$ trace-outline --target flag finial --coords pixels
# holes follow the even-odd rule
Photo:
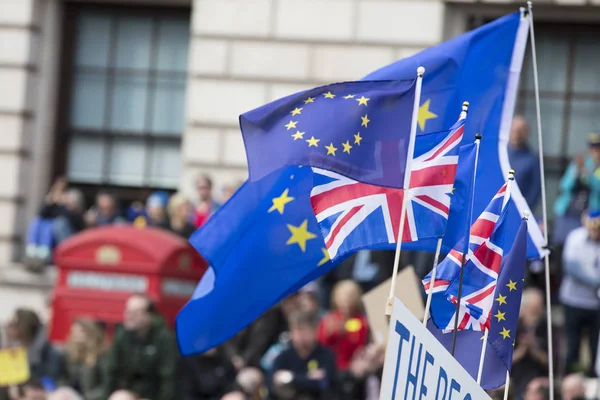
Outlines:
[[[508,179],[510,180],[514,180],[514,177],[515,173],[514,169],[510,169],[509,171],[509,175]]]
[[[468,112],[468,110],[470,103],[468,101],[464,101],[462,105],[462,111],[464,112]]]
[[[475,136],[476,141],[477,140],[481,140],[482,138],[482,137],[481,133],[477,133]]]
[[[417,68],[417,74],[420,78],[421,77],[423,76],[425,72],[425,68],[421,66]]]

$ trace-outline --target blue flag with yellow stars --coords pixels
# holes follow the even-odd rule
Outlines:
[[[288,167],[273,173],[257,182],[248,181],[190,238],[190,242],[211,266],[200,282],[192,298],[179,313],[176,320],[176,331],[181,353],[187,355],[203,352],[229,339],[286,296],[333,267],[329,258],[312,209],[309,198],[313,182],[312,170],[308,167]]]
[[[453,123],[455,105],[463,101],[470,102],[469,112],[464,131],[483,134],[479,155],[480,161],[477,168],[476,189],[472,215],[479,215],[497,190],[505,181],[511,168],[508,156],[507,145],[519,84],[520,73],[527,42],[530,18],[517,12],[508,15],[428,49],[379,69],[366,76],[364,80],[405,79],[412,77],[416,68],[422,65],[425,69],[418,116],[417,135],[442,130]],[[515,175],[517,185],[513,185],[511,200],[516,206],[506,220],[509,236],[515,235],[520,225],[522,215],[526,213],[532,214],[518,187],[520,170]],[[533,217],[528,222],[528,257],[536,258],[545,253],[543,235]],[[462,143],[470,142],[472,137],[465,135]]]
[[[256,181],[284,166],[304,165],[329,170],[368,184],[399,188],[403,188],[415,95],[415,79],[389,81],[369,81],[338,83],[316,88],[288,96],[246,113],[240,116],[240,125],[246,148],[250,181]],[[398,149],[394,157],[381,158],[381,147]]]
[[[492,317],[482,374],[481,387],[487,390],[498,388],[505,384],[507,370],[511,370],[514,347],[524,281],[526,262],[527,240],[527,222],[522,220],[510,252],[503,259],[494,296],[494,303],[491,313]],[[480,331],[462,330],[457,333],[455,358],[473,378],[477,378],[478,369],[484,334]],[[429,319],[427,327],[449,352],[452,347],[452,333],[445,334],[433,324],[433,320]],[[432,299],[432,307],[444,307],[449,308],[448,312],[453,312],[455,305],[439,296],[437,300]]]

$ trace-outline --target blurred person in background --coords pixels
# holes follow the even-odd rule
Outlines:
[[[196,228],[198,228],[204,224],[214,213],[220,206],[213,198],[212,190],[213,188],[212,180],[206,175],[201,175],[196,181],[196,188],[198,196],[198,202],[194,205],[193,214],[193,223]]]
[[[320,292],[319,285],[314,280],[301,288],[298,292],[297,296],[297,300],[298,308],[303,311],[310,312],[314,313],[318,320],[320,321],[322,317],[326,314],[326,310],[321,307],[320,298]]]
[[[195,227],[190,223],[188,219],[191,209],[191,204],[187,197],[183,194],[178,192],[172,195],[168,203],[169,229],[174,233],[188,240],[195,230]]]
[[[339,374],[338,382],[339,390],[339,400],[370,399],[378,399],[379,397],[381,378],[385,354],[385,345],[369,344],[364,348],[356,352],[353,357],[348,370]]]
[[[588,139],[588,146],[589,150],[588,157],[578,153],[568,167],[560,182],[560,194],[554,205],[555,218],[552,239],[552,244],[561,245],[565,242],[568,233],[581,226],[581,215],[587,209],[596,210],[600,209],[600,170],[600,133],[590,133]]]
[[[244,182],[238,181],[237,182],[228,184],[223,187],[222,196],[221,201],[222,199],[222,203],[224,203],[229,200],[229,199],[237,190],[243,183]]]
[[[523,399],[529,382],[535,378],[547,376],[548,361],[547,348],[547,328],[545,316],[545,308],[543,292],[535,288],[528,288],[523,291],[514,351],[513,358],[511,385],[516,399]]]
[[[266,398],[267,390],[265,386],[265,380],[261,370],[253,367],[245,368],[239,372],[236,378],[236,384],[241,391],[246,395],[249,400],[262,400]]]
[[[524,400],[549,400],[549,383],[548,378],[544,377],[538,377],[529,382],[526,388],[524,396]]]
[[[37,314],[32,310],[20,308],[16,310],[13,316],[9,322],[6,330],[7,342],[5,347],[16,347],[21,346],[26,348],[30,372],[32,379],[47,380],[45,381],[55,382],[59,379],[63,366],[63,359],[61,353],[48,341],[45,329]]]
[[[232,391],[237,373],[236,369],[224,352],[222,347],[216,347],[202,354],[189,357],[183,358],[182,378],[183,400],[218,400],[226,393]]]
[[[123,223],[124,219],[119,215],[119,207],[117,198],[113,194],[106,192],[101,192],[97,194],[95,204],[85,215],[85,222],[88,227],[99,227],[114,224]]]
[[[515,169],[518,173],[515,177],[520,190],[527,203],[532,210],[537,206],[541,195],[541,178],[539,160],[538,156],[534,154],[529,145],[529,127],[527,121],[523,116],[517,115],[513,119],[510,131],[508,147],[508,154],[511,167]]]
[[[586,400],[586,394],[584,377],[579,374],[572,374],[565,377],[562,382],[561,389],[562,396],[561,399],[564,400]]]
[[[362,292],[358,284],[350,280],[345,280],[337,283],[333,290],[332,299],[332,311],[326,314],[321,321],[319,327],[318,332],[319,342],[324,346],[332,350],[336,356],[336,365],[339,371],[344,371],[348,370],[351,361],[355,353],[367,344],[368,336],[368,324],[362,309],[361,297]]]
[[[317,339],[317,322],[313,313],[301,311],[297,311],[292,314],[289,321],[291,336],[291,347],[285,350],[276,358],[270,379],[271,395],[277,399],[296,399],[300,400],[329,399],[334,398],[336,382],[335,355],[328,349],[320,345]]]
[[[228,393],[221,398],[221,400],[249,400],[247,396],[241,391],[234,391]]]
[[[88,397],[84,398],[78,394],[75,390],[69,387],[60,387],[48,395],[48,400],[88,400]]]
[[[112,347],[107,356],[107,362],[104,386],[104,398],[119,389],[126,389],[153,400],[176,400],[176,369],[178,361],[178,353],[175,340],[162,318],[158,315],[150,298],[144,294],[134,294],[127,301],[124,313],[123,329],[119,329],[114,336]]]
[[[600,211],[590,211],[583,217],[584,226],[573,230],[567,237],[563,253],[563,278],[559,293],[561,302],[564,307],[565,322],[564,327],[567,342],[566,369],[567,373],[581,371],[580,358],[580,346],[583,336],[587,333],[591,358],[591,362],[587,372],[590,376],[594,376],[595,359],[597,352],[600,328],[600,300],[598,296],[598,288],[600,284]]]
[[[224,344],[224,349],[238,371],[247,366],[261,368],[261,360],[268,350],[282,338],[282,334],[288,330],[287,317],[293,312],[298,309],[297,294],[292,294],[275,306],[270,309],[231,339]]]
[[[107,399],[110,400],[142,400],[135,393],[125,390],[118,390],[111,394],[111,396]]]
[[[101,363],[104,351],[104,336],[97,324],[93,321],[88,319],[81,319],[74,322],[71,327],[70,334],[67,341],[65,351],[65,367],[61,379],[61,383],[66,386],[72,387],[84,396],[86,400],[103,400],[102,377],[102,367]]]
[[[158,191],[150,194],[146,202],[145,212],[134,219],[133,225],[138,228],[144,228],[148,226],[166,229],[169,229],[169,221],[168,221],[166,208],[169,197],[166,192]]]
[[[11,396],[10,400],[47,400],[46,391],[44,386],[40,380],[36,379],[31,379],[25,383],[18,388],[15,393]]]
[[[74,234],[79,232],[85,228],[83,217],[84,207],[84,200],[81,191],[74,189],[67,189],[68,181],[64,178],[58,178],[48,193],[37,217],[32,220],[28,227],[26,253],[24,262],[29,269],[35,272],[41,272],[43,267],[51,263],[52,253],[53,248]]]

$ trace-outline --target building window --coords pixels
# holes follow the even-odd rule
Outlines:
[[[178,184],[181,164],[180,149],[183,128],[190,28],[189,14],[168,10],[77,7],[67,19],[67,24],[72,21],[72,32],[67,31],[65,35],[68,41],[65,78],[69,81],[67,110],[63,112],[61,127],[64,140],[68,143],[65,165],[57,172],[65,172],[74,184],[140,188],[175,188]]]
[[[558,184],[564,170],[575,154],[587,151],[587,134],[600,129],[600,76],[597,71],[600,66],[600,46],[596,39],[600,33],[600,28],[581,25],[572,25],[540,24],[536,23],[536,43],[543,135],[549,217],[552,218],[551,208],[559,192]],[[532,128],[530,141],[532,148],[537,149],[536,115],[531,55],[528,51],[524,61],[524,71],[521,78],[518,107],[517,111],[526,116]]]

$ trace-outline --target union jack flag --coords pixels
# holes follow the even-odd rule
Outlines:
[[[371,185],[355,181],[334,172],[314,168],[314,184],[311,193],[311,203],[324,238],[331,259],[362,249],[388,248],[397,241],[403,197],[406,190]],[[458,120],[448,133],[444,132],[440,141],[440,134],[422,135],[416,137],[415,150],[411,166],[409,188],[410,201],[407,202],[404,228],[402,235],[402,242],[412,242],[428,238],[439,238],[444,234],[450,206],[450,199],[456,174],[459,150],[463,135],[466,112],[462,111]],[[380,150],[390,157],[400,157],[388,148]]]
[[[503,255],[504,236],[503,223],[510,197],[508,183],[503,185],[490,202],[484,211],[471,226],[468,247],[468,251],[463,278],[461,301],[459,316],[458,330],[466,329],[480,331],[490,327],[490,315],[493,303],[493,298],[497,283]],[[456,305],[460,280],[460,271],[464,249],[464,239],[448,255],[438,266],[433,287],[433,296],[444,296],[449,301]],[[435,324],[446,332],[454,330],[455,308],[442,307],[436,308],[432,306],[431,314]],[[431,272],[423,280],[424,290],[429,293],[431,276]]]

